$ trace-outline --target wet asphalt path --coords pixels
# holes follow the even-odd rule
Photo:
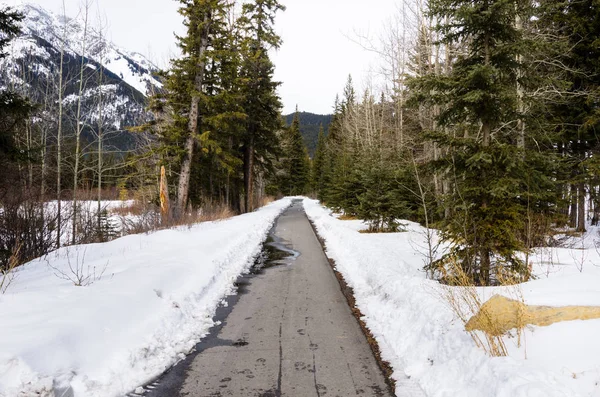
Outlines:
[[[390,396],[386,383],[367,342],[342,293],[338,282],[303,210],[301,201],[297,201],[278,219],[274,231],[275,236],[300,255],[280,265],[269,268],[256,275],[243,278],[243,291],[231,301],[226,318],[184,363],[178,366],[161,382],[146,396],[296,396],[307,397],[338,396]]]

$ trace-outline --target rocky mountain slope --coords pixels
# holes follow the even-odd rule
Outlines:
[[[86,30],[83,14],[73,18],[56,15],[35,4],[27,4],[16,7],[26,18],[22,23],[22,34],[8,45],[8,56],[0,61],[0,87],[9,87],[31,98],[42,110],[40,114],[48,122],[58,120],[55,113],[61,88],[65,108],[63,120],[68,130],[73,130],[81,91],[82,121],[85,125],[84,134],[90,140],[100,124],[105,131],[112,131],[120,147],[131,145],[124,130],[128,127],[139,123],[149,117],[146,106],[148,96],[157,90],[161,90],[162,85],[156,76],[157,68],[141,54],[127,51],[105,39],[106,33],[99,30],[93,20],[89,22]],[[61,53],[63,68],[61,87],[60,76]]]

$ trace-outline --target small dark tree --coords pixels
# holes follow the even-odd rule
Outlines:
[[[320,127],[315,155],[312,161],[311,176],[311,188],[320,200],[323,200],[323,196],[325,187],[324,175],[326,171],[325,169],[326,165],[326,146],[323,126],[321,125]]]
[[[307,150],[304,144],[302,136],[300,132],[300,123],[297,111],[291,126],[286,130],[283,145],[284,154],[282,163],[283,175],[279,184],[283,194],[288,195],[301,195],[306,193],[309,184],[310,168]]]
[[[0,162],[8,160],[14,160],[20,154],[16,147],[14,135],[18,129],[22,127],[32,108],[28,100],[9,90],[0,90]],[[0,59],[5,58],[7,54],[3,51],[12,39],[20,33],[19,22],[23,19],[22,15],[8,8],[0,9]],[[3,175],[7,175],[6,169],[4,169]]]

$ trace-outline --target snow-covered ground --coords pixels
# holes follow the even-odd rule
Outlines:
[[[306,199],[304,203],[307,213],[327,245],[327,252],[354,291],[357,303],[368,326],[378,341],[384,358],[391,363],[397,383],[397,396],[416,397],[423,395],[430,397],[529,397],[600,396],[600,320],[562,322],[546,327],[531,327],[525,330],[523,344],[518,348],[517,338],[505,337],[510,356],[493,358],[487,356],[464,330],[464,324],[456,318],[444,298],[443,287],[433,280],[427,280],[423,271],[424,228],[408,221],[405,233],[362,234],[357,231],[367,227],[360,221],[340,221],[315,201]],[[600,240],[596,229],[592,229],[584,238],[573,239],[569,248],[540,249],[532,258],[537,279],[518,286],[526,304],[556,306],[579,305],[600,306],[600,253],[594,248],[596,240]],[[483,302],[495,294],[503,294],[514,299],[515,288],[479,288]]]
[[[222,298],[234,291],[233,284],[239,274],[249,269],[275,219],[291,203],[289,198],[271,204],[253,213],[218,222],[211,222],[143,235],[131,235],[107,243],[68,247],[29,263],[18,269],[17,277],[6,293],[0,296],[0,396],[54,395],[49,390],[67,390],[71,387],[75,396],[115,396],[122,395],[158,375],[188,352],[203,336],[212,325],[212,316]],[[80,288],[59,276],[70,273],[79,266],[93,283]]]
[[[102,200],[100,203],[100,212],[106,211],[106,222],[113,227],[113,231],[117,236],[121,237],[127,234],[127,225],[135,223],[139,220],[139,216],[128,213],[128,209],[135,205],[135,200],[129,200],[121,201],[119,200]],[[61,241],[61,245],[71,245],[73,232],[72,227],[73,201],[61,201],[61,213],[63,218],[62,222]],[[84,224],[88,223],[95,227],[98,210],[98,202],[95,200],[82,200],[77,202],[78,214],[78,221]],[[58,210],[58,201],[50,201],[45,203],[44,209],[47,220],[52,220],[56,218]],[[53,240],[56,234],[54,230]]]

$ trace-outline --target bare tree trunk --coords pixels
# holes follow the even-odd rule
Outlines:
[[[31,120],[27,119],[25,123],[26,132],[27,138],[27,148],[28,170],[28,188],[33,190],[33,162],[31,154],[33,149],[33,135],[31,123]]]
[[[481,279],[480,281],[482,285],[490,285],[491,262],[490,251],[488,246],[489,242],[484,240],[485,241],[480,242],[480,247],[479,251],[480,255],[480,273]],[[491,142],[491,133],[492,127],[489,121],[485,120],[481,120],[482,124],[482,146],[485,148],[489,147]],[[485,66],[489,65],[491,61],[489,37],[485,37]],[[482,208],[487,208],[488,206],[487,198],[484,196],[482,203]],[[483,179],[485,179],[487,175],[483,174]]]
[[[444,73],[448,76],[451,72],[451,47],[447,42],[444,47],[444,54],[445,58],[444,63],[445,68]],[[443,177],[444,183],[443,182],[444,188],[443,190],[445,194],[450,194],[451,190],[455,187],[452,185],[450,177],[448,176],[448,172],[446,172]],[[444,218],[449,219],[452,214],[450,206],[444,203]],[[446,134],[449,132],[445,130]]]
[[[435,53],[434,70],[436,75],[441,75],[440,54],[440,48],[439,44],[435,44]],[[433,175],[434,179],[435,195],[438,200],[442,195],[442,186],[440,182],[440,177],[439,172],[435,171]],[[434,107],[434,131],[438,129],[437,123],[435,120],[440,116],[441,112],[440,106],[436,104]],[[439,153],[438,146],[437,142],[433,142],[433,157],[434,161],[439,160]]]
[[[593,188],[594,192],[594,196],[591,200],[591,204],[593,207],[593,212],[592,225],[597,227],[600,222],[600,211],[599,198],[599,194],[600,194],[598,186],[594,186]]]
[[[97,225],[98,233],[101,233],[102,227],[102,218],[101,209],[102,191],[103,157],[103,96],[102,92],[103,74],[103,67],[101,64],[99,75],[99,103],[98,107],[99,111],[97,124],[98,128],[97,135],[97,145],[98,157],[97,172],[98,176],[97,187]]]
[[[194,87],[196,91],[192,96],[189,116],[188,133],[185,146],[186,155],[182,163],[179,179],[177,203],[178,216],[182,216],[188,201],[189,189],[191,174],[191,169],[199,123],[200,113],[199,115],[200,93],[203,88],[204,81],[205,65],[204,55],[207,49],[210,30],[209,22],[211,17],[210,13],[206,13],[204,17],[204,28],[201,39],[200,47],[198,50],[198,61],[196,67],[195,83]]]
[[[229,170],[227,173],[226,188],[225,186],[226,192],[225,191],[226,199],[226,204],[229,208],[232,204],[231,195],[231,173]],[[231,136],[228,143],[229,145],[230,152],[233,146],[233,139]]]
[[[59,108],[58,115],[57,146],[57,177],[56,181],[57,185],[57,222],[56,226],[57,236],[57,248],[60,248],[61,244],[62,225],[61,202],[61,176],[62,154],[62,149],[61,145],[62,141],[62,129],[63,107],[63,79],[64,57],[66,33],[66,23],[67,25],[65,2],[63,1],[63,33],[60,57],[59,77],[58,98],[58,104]]]
[[[586,213],[585,209],[586,195],[585,183],[579,183],[578,188],[578,196],[577,227],[577,231],[582,233],[586,231],[585,222],[586,224]]]
[[[517,95],[517,110],[518,114],[517,129],[518,132],[517,147],[521,149],[525,149],[525,123],[522,118],[525,110],[524,105],[524,90],[521,84],[521,80],[523,76],[522,65],[522,56],[519,54],[516,59],[518,64],[516,77]],[[523,22],[520,15],[517,2],[515,2],[516,12],[515,26],[517,31],[522,32],[523,30]]]
[[[251,136],[247,145],[245,149],[244,158],[244,172],[245,194],[245,212],[253,212],[253,190],[254,180],[253,176],[254,172],[254,136]]]
[[[570,225],[573,229],[577,227],[577,220],[578,216],[577,209],[577,189],[576,185],[572,184],[570,187],[570,212],[569,210],[570,218]]]
[[[86,48],[87,42],[88,20],[90,4],[87,0],[84,5],[84,27],[82,46],[81,61],[79,75],[78,100],[76,119],[76,140],[74,165],[73,188],[72,219],[72,244],[74,245],[76,241],[78,221],[77,196],[79,169],[80,153],[80,142],[82,130],[82,120],[81,115],[82,99],[84,84],[83,78],[84,74]]]

